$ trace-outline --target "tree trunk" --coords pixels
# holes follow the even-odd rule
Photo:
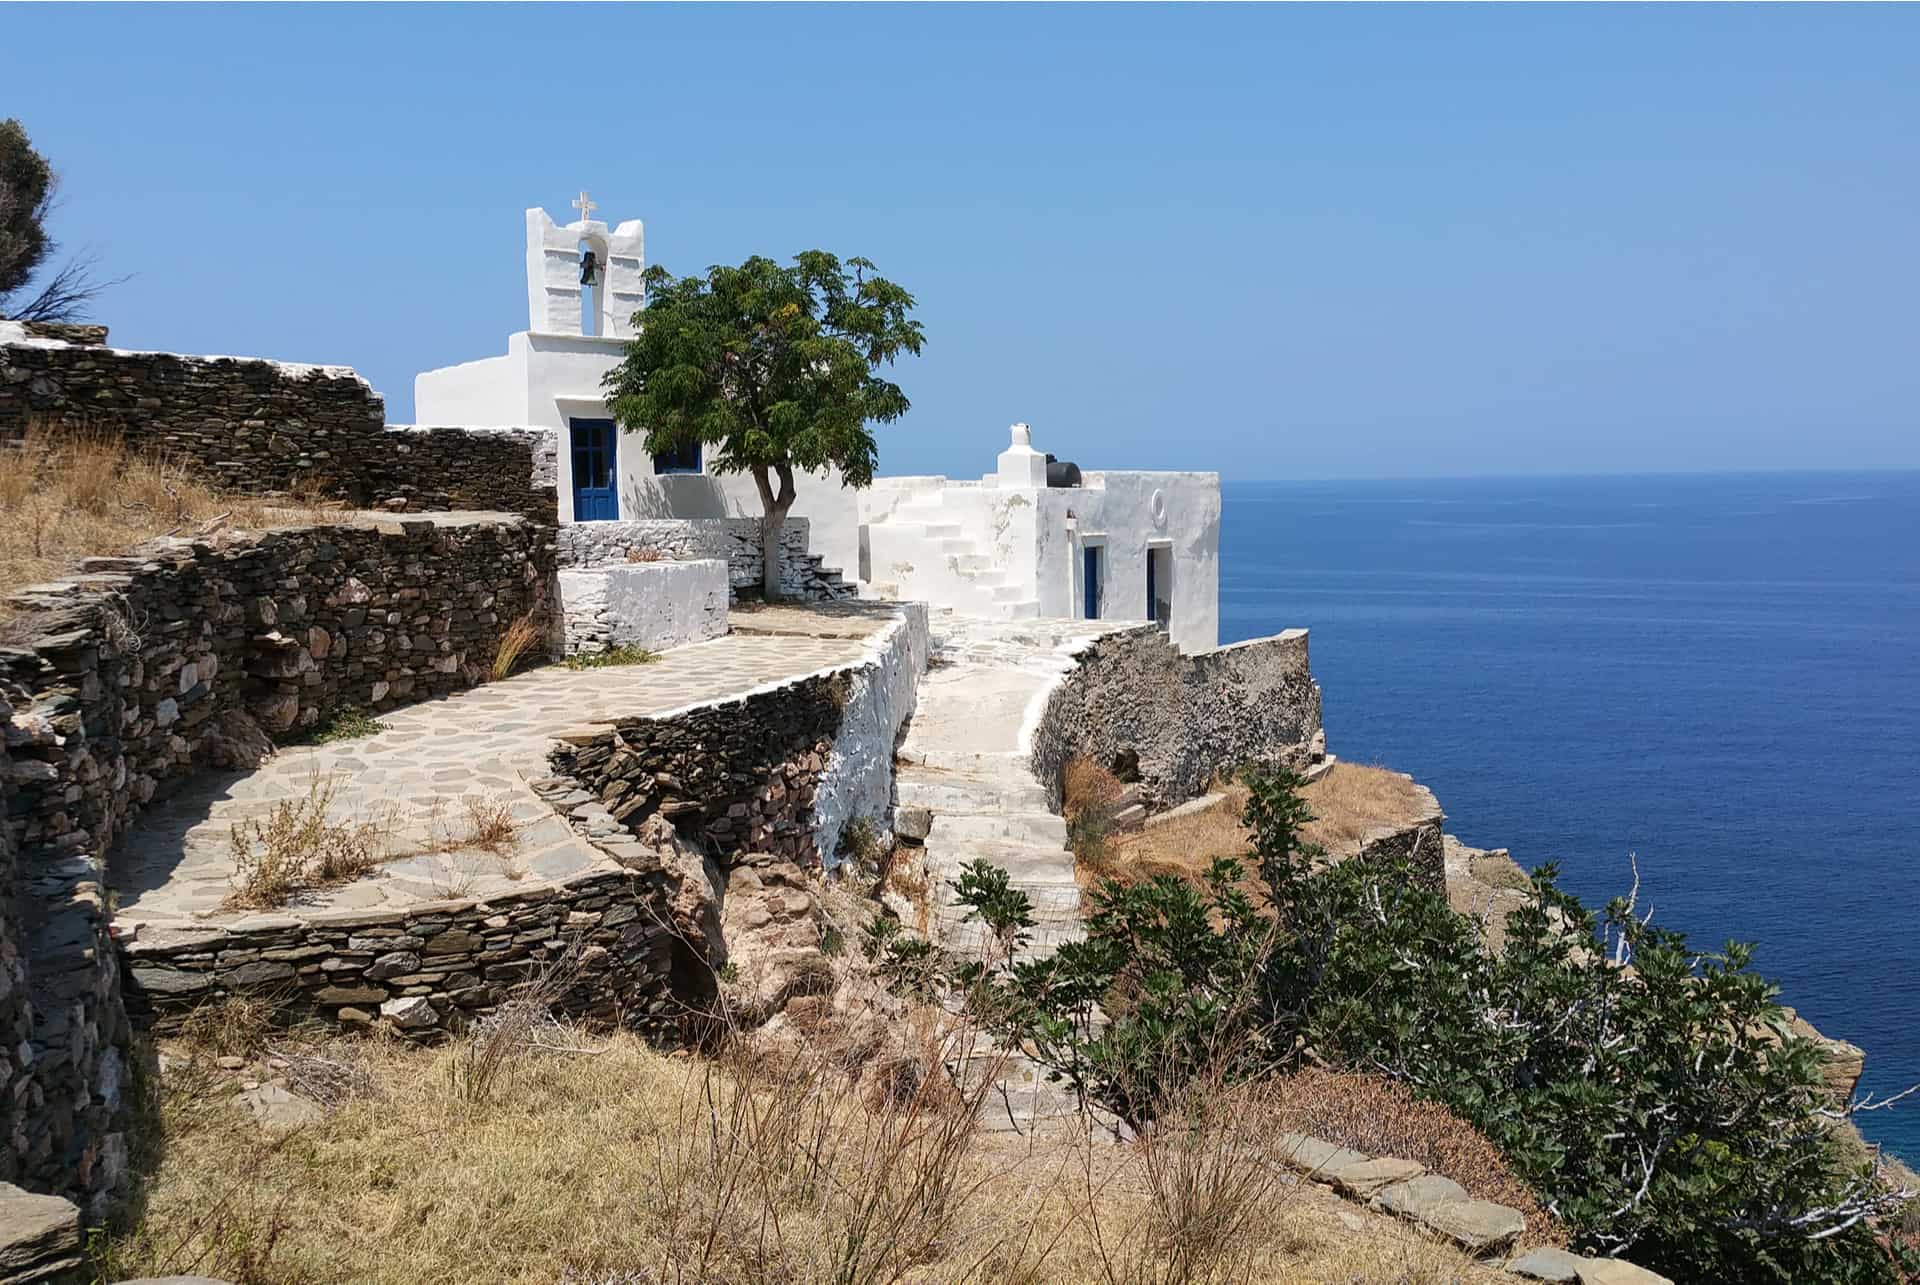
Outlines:
[[[754,466],[752,472],[763,503],[761,542],[763,558],[763,600],[771,603],[782,600],[780,569],[782,540],[784,524],[795,498],[795,484],[791,468],[785,464],[776,466],[779,485],[777,493],[765,466]]]
[[[769,511],[763,516],[761,538],[763,557],[763,599],[768,602],[779,601],[783,597],[780,572],[784,525],[790,504]]]

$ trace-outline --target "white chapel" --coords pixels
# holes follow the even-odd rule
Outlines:
[[[970,615],[1158,620],[1185,651],[1213,648],[1218,641],[1219,480],[1212,472],[1084,471],[1040,453],[1026,424],[993,435],[1005,446],[979,480],[926,476],[881,476],[862,492],[845,487],[834,474],[801,475],[792,516],[808,520],[811,549],[858,581],[866,596],[915,599]],[[505,354],[420,373],[415,380],[416,425],[540,429],[556,437],[558,517],[561,522],[758,517],[762,506],[751,478],[714,474],[698,448],[655,457],[642,450],[638,436],[619,432],[606,405],[602,379],[620,360],[644,300],[644,225],[636,219],[608,227],[584,191],[572,204],[581,217],[560,226],[540,207],[525,211],[528,329],[507,336]]]

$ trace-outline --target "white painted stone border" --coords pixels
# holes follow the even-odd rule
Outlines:
[[[894,755],[901,729],[915,708],[920,679],[927,667],[931,647],[927,606],[921,602],[900,605],[898,618],[874,634],[850,673],[849,696],[824,770],[815,788],[813,833],[823,868],[830,872],[840,863],[839,845],[848,824],[857,818],[866,820],[878,833],[892,806]]]

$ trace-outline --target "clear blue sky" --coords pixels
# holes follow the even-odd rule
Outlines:
[[[414,372],[496,353],[525,322],[522,209],[540,203],[560,217],[583,185],[610,219],[644,218],[649,259],[677,271],[814,247],[867,256],[918,295],[929,348],[899,372],[916,408],[882,437],[883,470],[978,473],[1016,418],[1033,422],[1039,445],[1093,466],[1218,468],[1228,479],[1920,465],[1920,7],[757,7],[89,8],[0,5],[0,116],[17,114],[65,178],[56,234],[134,277],[101,305],[118,344],[353,364],[387,396],[390,420],[410,420]]]

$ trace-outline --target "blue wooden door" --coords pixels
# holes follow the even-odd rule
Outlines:
[[[1101,546],[1090,545],[1083,548],[1083,576],[1085,619],[1100,619],[1100,598]]]
[[[619,516],[617,493],[617,433],[614,421],[610,419],[571,418],[569,422],[571,438],[574,521],[617,520]]]

